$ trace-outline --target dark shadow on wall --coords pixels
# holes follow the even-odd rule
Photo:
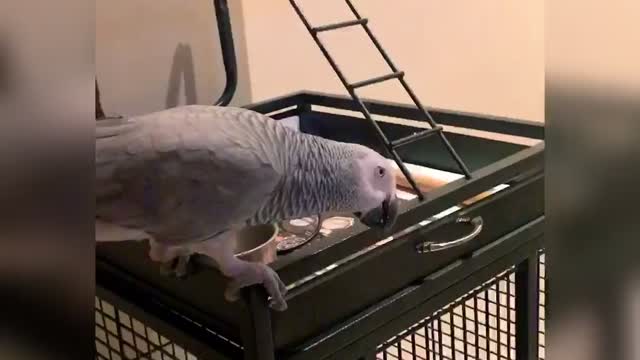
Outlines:
[[[212,13],[213,21],[211,44],[215,62],[210,65],[215,69],[215,79],[199,79],[206,82],[212,81],[215,85],[213,94],[210,99],[208,94],[198,102],[198,96],[196,90],[195,68],[192,53],[191,45],[183,43],[178,44],[175,51],[169,77],[167,94],[165,102],[166,108],[176,107],[179,103],[182,82],[184,90],[185,101],[186,105],[195,104],[213,104],[218,98],[225,87],[226,77],[223,64],[217,26],[215,22],[215,13]],[[228,0],[228,3],[235,48],[238,76],[236,91],[231,102],[230,106],[240,106],[248,104],[252,101],[249,73],[249,63],[247,57],[247,47],[242,5],[242,0]],[[214,10],[212,5],[210,10]]]
[[[214,84],[213,93],[207,93],[198,100],[195,66],[190,44],[180,43],[176,47],[169,76],[167,95],[165,101],[166,108],[176,107],[180,103],[181,83],[184,90],[185,101],[186,105],[195,104],[213,104],[223,92],[226,81],[226,77],[222,57],[220,43],[213,4],[211,5],[212,19],[211,45],[214,56],[213,63],[209,65],[215,70],[213,79],[207,78],[211,75],[198,75],[208,77],[198,80]],[[252,102],[249,74],[249,63],[247,57],[247,47],[243,13],[241,0],[228,0],[229,11],[234,42],[238,75],[236,91],[230,105],[241,106]]]
[[[172,108],[177,106],[179,102],[181,79],[184,85],[185,103],[188,105],[197,104],[197,96],[195,74],[194,63],[192,53],[191,46],[183,43],[179,43],[174,53],[173,60],[170,73],[166,100],[165,104],[167,108]]]

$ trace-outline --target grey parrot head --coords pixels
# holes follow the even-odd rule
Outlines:
[[[369,227],[382,229],[386,232],[392,228],[398,216],[398,200],[396,194],[396,185],[394,172],[390,161],[376,152],[366,147],[359,147],[353,164],[358,180],[358,187],[355,214],[363,224]]]

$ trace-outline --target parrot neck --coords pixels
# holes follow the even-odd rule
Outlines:
[[[285,206],[285,215],[287,219],[309,216],[331,212],[341,212],[348,211],[355,200],[356,192],[356,186],[353,182],[353,174],[349,173],[347,164],[350,162],[353,152],[349,145],[328,140],[317,137],[301,134],[299,151],[293,153],[292,161],[287,162],[286,179],[283,184],[282,190]]]
[[[356,200],[356,186],[354,182],[354,176],[348,170],[353,154],[353,148],[349,145],[299,133],[289,133],[285,141],[285,146],[281,147],[283,151],[278,155],[282,180],[278,188],[250,222],[259,223],[276,222],[331,212],[342,213],[351,211]]]

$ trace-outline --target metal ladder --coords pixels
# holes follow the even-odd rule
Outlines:
[[[409,183],[416,192],[420,200],[424,200],[424,195],[415,182],[396,150],[401,147],[437,134],[456,163],[467,179],[472,178],[469,170],[443,133],[443,128],[435,122],[430,114],[421,104],[419,100],[405,80],[403,71],[399,71],[368,26],[368,19],[361,17],[351,0],[344,0],[356,19],[337,23],[314,27],[309,22],[295,0],[288,0],[308,31],[311,35],[338,77],[352,98],[359,106],[364,117],[371,123],[379,137]],[[356,89],[386,81],[392,79],[398,79],[418,109],[422,111],[425,119],[429,124],[431,128],[390,142],[379,126],[362,100],[356,93]],[[354,26],[362,26],[370,39],[378,50],[390,68],[392,73],[353,83],[349,83],[338,66],[325,47],[318,35],[323,32],[345,28]]]

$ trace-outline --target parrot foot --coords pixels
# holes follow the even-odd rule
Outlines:
[[[169,261],[161,262],[161,273],[166,276],[170,277],[183,278],[193,273],[194,271],[189,255],[179,256]]]
[[[260,284],[264,286],[271,297],[270,305],[274,310],[283,311],[288,308],[283,296],[286,292],[286,287],[275,271],[265,264],[241,261],[240,260],[230,269],[225,269],[224,274],[231,278],[231,281],[225,292],[225,298],[229,301],[237,301],[240,289],[251,285]]]
[[[182,278],[192,273],[194,269],[190,261],[190,256],[192,252],[187,247],[173,246],[167,246],[156,242],[155,240],[151,239],[149,243],[150,247],[149,256],[153,261],[160,262],[160,271],[164,276]]]
[[[191,245],[190,250],[194,253],[202,254],[213,259],[221,273],[231,280],[224,294],[227,301],[236,301],[239,297],[240,289],[254,285],[263,285],[271,298],[270,303],[270,307],[277,311],[283,311],[287,309],[287,305],[284,299],[284,295],[287,289],[276,272],[266,264],[255,262],[250,262],[242,260],[236,257],[234,249],[236,245],[235,240],[235,231],[230,231],[219,235],[212,239]]]

